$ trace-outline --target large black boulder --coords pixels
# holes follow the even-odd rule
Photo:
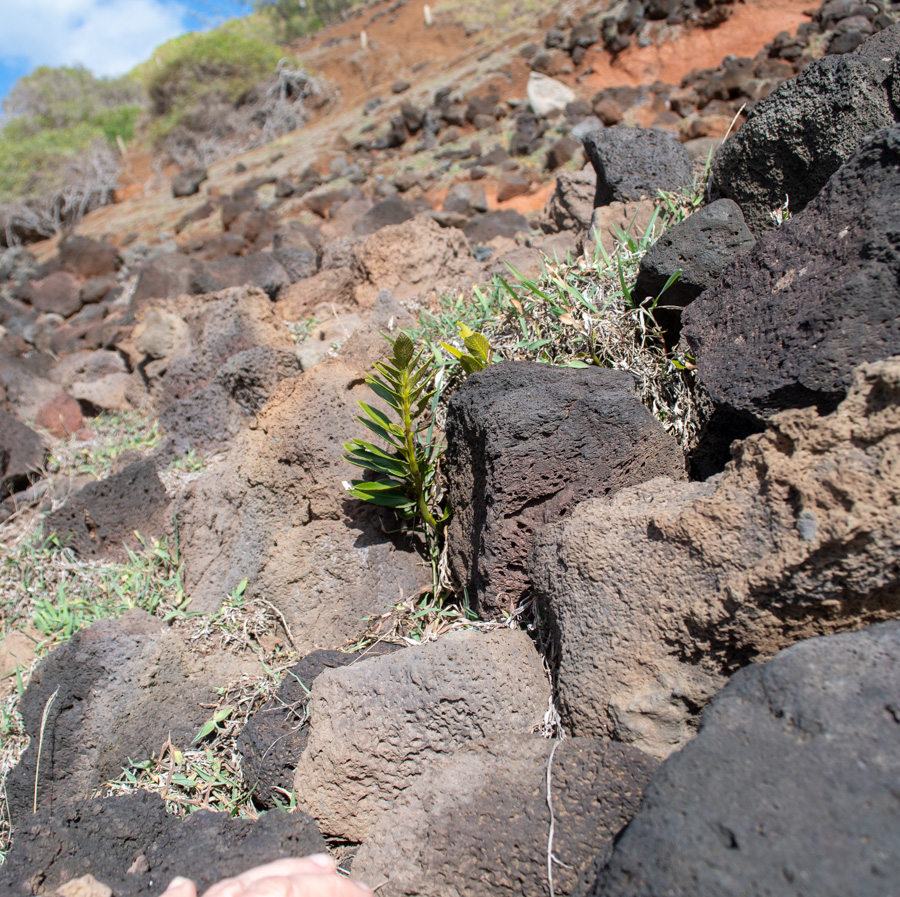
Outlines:
[[[748,226],[757,236],[775,225],[769,213],[782,206],[787,196],[792,213],[800,211],[812,200],[834,172],[850,157],[867,134],[893,124],[897,114],[890,101],[888,93],[890,64],[879,57],[860,55],[826,56],[806,68],[796,79],[784,82],[755,107],[738,133],[723,143],[714,160],[711,175],[713,196],[733,199],[741,207]]]
[[[744,897],[748,895],[837,897],[894,894],[900,875],[900,622],[889,622],[858,632],[811,639],[792,646],[764,665],[752,665],[737,672],[705,712],[698,737],[664,763],[645,790],[641,810],[617,841],[610,861],[583,893],[595,897]]]
[[[677,443],[640,401],[631,373],[597,368],[571,369],[530,362],[503,362],[471,376],[452,397],[447,412],[447,476],[453,516],[449,527],[449,560],[452,571],[484,616],[499,619],[518,608],[530,586],[526,560],[535,533],[540,526],[566,518],[578,502],[601,496],[612,497],[618,490],[660,476],[684,479],[684,457]]]
[[[681,270],[680,276],[661,297],[655,313],[657,321],[667,334],[667,342],[676,342],[680,324],[680,311],[716,281],[727,264],[756,242],[745,223],[739,206],[731,200],[722,199],[700,209],[664,234],[642,258],[634,292],[639,299],[659,296],[672,275]]]
[[[728,266],[719,281],[684,310],[682,335],[692,349],[702,379],[719,414],[729,416],[733,439],[759,429],[773,414],[791,407],[817,406],[824,413],[834,408],[847,392],[855,366],[900,353],[900,126],[872,134],[805,210],[759,240],[755,246]]]
[[[597,184],[594,206],[602,206],[617,201],[626,202],[648,197],[655,197],[659,189],[673,191],[690,184],[692,180],[692,160],[687,150],[671,135],[657,130],[626,127],[614,127],[589,132],[584,139],[585,151],[597,174]]]

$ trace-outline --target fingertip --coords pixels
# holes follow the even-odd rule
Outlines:
[[[196,897],[196,888],[194,884],[191,880],[179,876],[175,876],[169,883],[166,889],[163,893],[163,897]]]

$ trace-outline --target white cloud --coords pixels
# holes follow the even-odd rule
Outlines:
[[[0,0],[2,24],[0,28],[0,57],[7,59],[27,59],[30,68],[40,65],[52,66],[81,64],[98,75],[119,75],[148,58],[157,45],[185,31],[186,7],[176,0]]]

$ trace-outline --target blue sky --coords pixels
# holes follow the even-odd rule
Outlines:
[[[0,98],[4,97],[17,79],[40,65],[60,66],[80,63],[98,75],[120,75],[150,56],[153,49],[161,43],[182,33],[212,27],[229,18],[249,12],[252,4],[238,0],[0,0]]]

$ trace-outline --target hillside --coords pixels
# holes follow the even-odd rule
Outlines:
[[[116,131],[123,102],[134,129],[107,195],[86,193],[60,168],[59,202],[7,211],[0,285],[0,893],[103,897],[155,894],[188,897],[253,867],[243,897],[284,893],[410,896],[886,895],[900,876],[897,713],[900,662],[900,329],[900,3],[632,0],[612,4],[388,0],[356,7],[336,23],[278,48],[257,17],[170,42],[129,76],[143,94],[113,84],[94,106],[52,96],[44,116]]]

